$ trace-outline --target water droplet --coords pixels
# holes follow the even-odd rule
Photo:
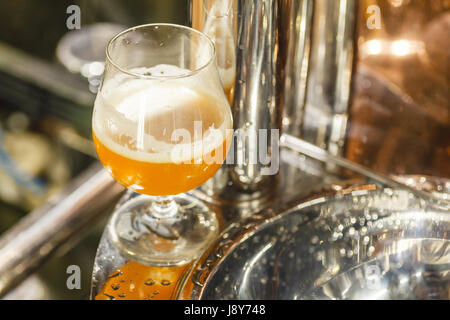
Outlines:
[[[168,280],[162,280],[160,283],[162,284],[160,285],[167,286],[171,285],[171,282]]]
[[[155,280],[151,279],[147,279],[144,283],[145,285],[150,286],[154,285],[155,284]]]
[[[114,290],[118,290],[120,288],[120,284],[116,283],[115,283],[111,285],[111,288]]]
[[[119,276],[123,274],[119,269],[118,271],[113,274],[109,276],[109,278],[113,278]]]
[[[108,300],[115,300],[115,297],[106,293],[102,293],[110,299]]]
[[[360,233],[361,235],[365,235],[366,234],[368,230],[367,227],[363,227],[360,229]]]
[[[355,228],[354,227],[350,227],[348,233],[351,237],[352,236],[355,234]]]

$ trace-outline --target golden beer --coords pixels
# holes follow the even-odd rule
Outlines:
[[[225,158],[228,147],[227,129],[231,127],[231,118],[224,108],[228,107],[223,101],[210,95],[203,90],[192,87],[190,83],[164,84],[146,86],[146,80],[134,80],[109,92],[104,88],[103,95],[97,98],[93,122],[93,138],[98,157],[104,166],[116,180],[125,186],[143,194],[158,196],[179,194],[194,189],[208,180],[219,169]],[[176,130],[180,130],[189,138],[187,142],[174,135]],[[174,159],[174,149],[182,143],[185,149],[180,149],[177,159]],[[208,132],[213,129],[220,135],[208,140]]]

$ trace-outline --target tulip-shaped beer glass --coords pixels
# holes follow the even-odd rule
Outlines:
[[[151,24],[132,28],[121,33],[111,40],[107,47],[107,59],[102,83],[95,102],[93,117],[93,138],[98,156],[104,166],[119,183],[140,194],[127,202],[115,213],[110,224],[110,237],[116,246],[126,255],[147,264],[163,266],[183,264],[195,258],[217,233],[218,225],[214,213],[201,202],[184,193],[199,186],[208,180],[220,167],[225,158],[231,136],[232,124],[231,111],[220,80],[216,64],[214,45],[207,36],[191,28],[168,24]]]

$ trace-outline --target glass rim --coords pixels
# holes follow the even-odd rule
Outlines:
[[[189,77],[196,74],[202,70],[208,67],[215,59],[216,53],[216,49],[214,43],[208,35],[193,28],[181,25],[168,23],[151,23],[149,24],[144,24],[128,28],[129,29],[124,30],[113,37],[108,43],[106,47],[106,62],[110,63],[113,66],[121,72],[137,78],[153,80],[176,79]],[[206,63],[203,64],[199,67],[194,70],[188,70],[189,72],[185,74],[172,76],[166,75],[160,76],[146,75],[130,71],[125,68],[121,66],[113,60],[110,54],[110,48],[115,41],[120,37],[127,33],[140,29],[157,26],[171,27],[179,29],[183,29],[194,33],[199,35],[208,41],[211,51],[211,56]]]

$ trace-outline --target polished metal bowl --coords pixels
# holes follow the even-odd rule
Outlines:
[[[450,299],[450,213],[444,208],[438,208],[403,189],[393,189],[367,184],[342,190],[311,199],[279,214],[269,210],[230,226],[194,266],[190,276],[185,281],[179,293],[179,298],[201,299]],[[444,199],[449,193],[449,182],[431,183],[428,178],[427,185],[440,186],[438,191]]]

